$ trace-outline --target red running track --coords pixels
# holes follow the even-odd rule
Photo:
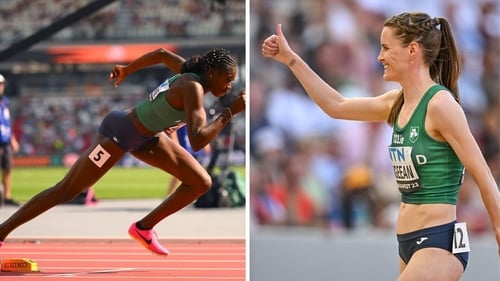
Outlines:
[[[146,250],[138,243],[132,240],[106,240],[102,239],[58,240],[54,239],[33,242],[9,241],[0,249],[0,258],[29,258],[37,263],[39,272],[20,273],[14,272],[0,272],[0,280],[28,280],[32,281],[71,280],[119,280],[128,281],[143,280],[214,281],[218,280],[231,281],[245,280],[245,244],[244,239],[183,240],[167,241],[161,241],[170,251],[170,255],[166,257],[155,255]]]

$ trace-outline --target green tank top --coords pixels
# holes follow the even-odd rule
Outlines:
[[[457,205],[458,192],[463,180],[464,167],[449,144],[432,139],[427,133],[424,127],[428,104],[430,100],[439,90],[448,90],[440,85],[434,85],[426,92],[417,106],[409,121],[404,127],[400,128],[398,124],[399,112],[394,124],[392,138],[392,142],[389,148],[390,158],[392,162],[397,183],[399,190],[402,194],[402,202],[413,204],[425,204],[440,203]]]
[[[148,95],[148,98],[141,102],[136,106],[136,110],[139,121],[152,132],[158,132],[166,130],[179,128],[185,125],[185,119],[186,119],[184,111],[175,109],[167,102],[166,95],[171,84],[175,82],[179,78],[181,74],[177,74],[167,79],[162,83]],[[190,73],[192,75],[199,80],[199,78],[196,74]]]

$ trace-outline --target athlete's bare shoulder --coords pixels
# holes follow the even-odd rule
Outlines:
[[[204,93],[204,89],[197,76],[189,73],[183,73],[185,74],[180,74],[178,78],[171,84],[166,97],[169,103],[174,107],[180,110],[184,109],[186,100],[190,101],[194,101],[198,104],[202,104]]]
[[[189,73],[184,73],[180,74],[179,80],[180,79],[184,81],[191,81],[200,82],[201,78],[198,74],[187,72]]]
[[[381,94],[380,97],[384,99],[390,99],[388,100],[394,99],[394,101],[401,92],[401,89],[391,89]]]
[[[394,104],[397,98],[400,94],[401,93],[401,89],[392,89],[390,90],[389,90],[376,97],[376,99],[380,100],[385,106],[386,107],[390,110]]]

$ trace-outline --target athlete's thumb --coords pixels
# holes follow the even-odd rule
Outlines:
[[[277,24],[276,29],[276,34],[280,37],[284,37],[284,35],[282,31],[282,26],[281,24]]]

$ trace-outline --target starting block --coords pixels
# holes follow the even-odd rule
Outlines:
[[[37,263],[27,258],[7,258],[5,259],[1,259],[0,271],[3,272],[34,272],[38,271],[38,268]]]

